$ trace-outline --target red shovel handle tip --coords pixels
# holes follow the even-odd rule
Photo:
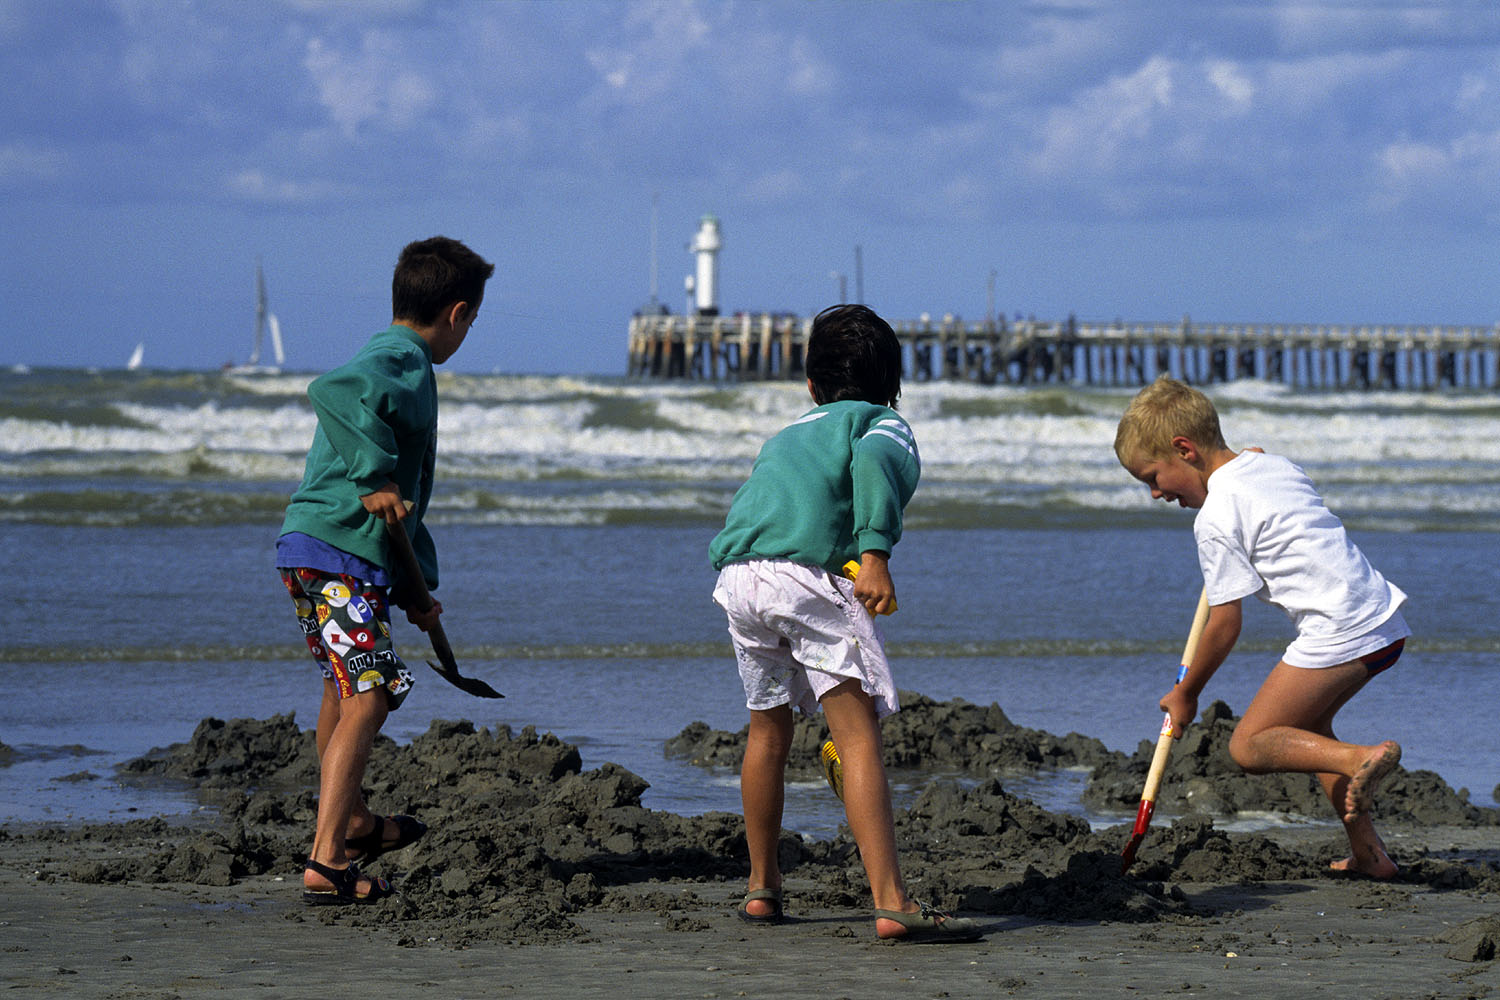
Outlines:
[[[1145,833],[1150,823],[1154,813],[1155,804],[1154,800],[1142,800],[1139,805],[1132,833],[1137,836]]]

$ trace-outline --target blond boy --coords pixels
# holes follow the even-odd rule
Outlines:
[[[1339,741],[1332,730],[1334,716],[1374,675],[1395,664],[1410,633],[1399,608],[1407,596],[1373,568],[1326,506],[1303,471],[1287,459],[1252,449],[1236,452],[1226,446],[1213,405],[1202,392],[1164,376],[1135,396],[1120,423],[1114,447],[1121,464],[1157,498],[1198,510],[1193,529],[1211,613],[1189,671],[1160,701],[1178,737],[1196,714],[1199,695],[1236,643],[1242,624],[1241,600],[1252,594],[1288,613],[1298,633],[1255,696],[1232,735],[1229,751],[1236,762],[1249,773],[1302,772],[1315,774],[1346,829],[1352,854],[1330,867],[1386,880],[1398,873],[1373,825],[1370,812],[1379,783],[1399,762],[1402,748],[1392,739],[1366,746]]]

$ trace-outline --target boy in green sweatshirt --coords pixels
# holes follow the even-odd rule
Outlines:
[[[386,538],[386,524],[404,520],[429,590],[438,586],[437,554],[423,520],[431,495],[436,449],[437,397],[433,366],[447,361],[460,347],[476,317],[493,266],[457,240],[435,237],[406,245],[398,259],[392,283],[393,325],[372,337],[350,362],[314,380],[307,391],[318,421],[302,482],[291,498],[277,545],[277,566],[296,607],[300,626],[325,679],[317,728],[320,781],[316,832],[303,876],[305,901],[315,904],[369,903],[391,894],[388,881],[363,875],[356,864],[412,844],[427,828],[411,816],[374,816],[363,799],[361,784],[373,741],[389,712],[402,704],[413,679],[390,642],[388,601],[407,606]],[[407,607],[407,617],[424,632],[439,623],[440,603],[424,613]]]
[[[897,692],[873,616],[895,610],[895,591],[887,563],[901,532],[903,511],[918,482],[921,464],[911,429],[894,409],[901,390],[901,347],[889,325],[865,305],[840,305],[815,317],[805,356],[808,388],[817,406],[766,442],[709,550],[713,566],[720,571],[713,598],[725,611],[751,718],[741,780],[750,870],[747,895],[737,910],[741,920],[759,924],[777,923],[784,916],[777,850],[784,804],[784,775],[793,735],[793,707],[825,714],[842,763],[845,812],[869,878],[875,905],[877,937],[907,940],[965,941],[979,936],[974,922],[951,916],[907,896],[897,859],[890,792],[883,766],[879,718],[898,710]],[[844,563],[858,560],[861,566],[854,583],[841,576]]]

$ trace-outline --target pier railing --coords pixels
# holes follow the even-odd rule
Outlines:
[[[1197,385],[1253,378],[1312,388],[1495,389],[1500,383],[1500,324],[1485,326],[1360,324],[1198,323],[1186,318],[1176,323],[1089,323],[1073,320],[970,321],[947,317],[891,323],[903,347],[906,377],[910,380],[956,379],[984,383],[1126,386],[1146,384],[1163,372]],[[804,377],[803,356],[812,318],[770,313],[727,316],[639,315],[630,321],[627,371],[631,376],[720,380],[798,379]]]

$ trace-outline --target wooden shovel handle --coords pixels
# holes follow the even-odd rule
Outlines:
[[[1144,801],[1155,802],[1173,742],[1173,726],[1170,713],[1165,713],[1162,727],[1147,776],[1142,797]],[[1187,640],[1182,655],[1177,680],[1181,682],[1192,662],[1207,621],[1209,610],[1206,587],[1201,592]]]

